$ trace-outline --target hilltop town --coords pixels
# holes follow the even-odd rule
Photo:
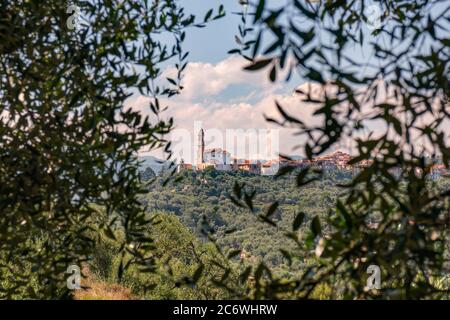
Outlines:
[[[252,161],[247,159],[240,159],[232,157],[228,151],[221,148],[205,148],[204,131],[202,128],[198,135],[198,140],[197,161],[196,165],[185,163],[182,159],[178,166],[178,170],[189,169],[191,170],[202,171],[209,167],[219,171],[243,171],[260,175],[276,175],[278,171],[281,167],[288,166],[303,168],[310,167],[318,168],[325,171],[336,170],[358,170],[371,165],[373,160],[366,160],[353,164],[349,163],[352,158],[350,154],[340,151],[335,151],[330,154],[309,159],[292,159],[288,157],[279,156],[277,159]],[[446,167],[439,159],[430,159],[431,164],[429,174],[432,179],[436,179],[442,176],[450,177],[450,168]],[[401,175],[401,168],[393,168],[389,171],[395,176]]]

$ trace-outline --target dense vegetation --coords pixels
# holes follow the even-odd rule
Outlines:
[[[296,90],[299,96],[299,107],[307,105],[315,110],[310,118],[286,109],[280,101],[273,103],[279,115],[266,119],[283,127],[294,128],[300,147],[309,159],[329,151],[333,146],[350,141],[356,151],[350,165],[367,160],[370,164],[348,183],[346,196],[335,203],[336,216],[326,220],[316,219],[312,230],[319,259],[311,269],[291,283],[291,288],[271,280],[262,290],[262,296],[274,297],[277,290],[295,292],[301,297],[308,298],[317,285],[327,284],[336,288],[344,288],[346,298],[440,298],[449,296],[450,288],[436,284],[435,278],[444,273],[447,261],[445,253],[448,242],[450,218],[449,203],[450,193],[448,189],[439,190],[426,181],[430,166],[424,155],[441,156],[446,167],[450,165],[450,154],[448,125],[449,115],[449,68],[450,46],[448,28],[449,15],[448,4],[446,0],[346,1],[319,1],[287,0],[281,5],[275,0],[257,0],[256,2],[242,1],[251,8],[244,7],[240,14],[241,20],[236,37],[238,46],[230,53],[237,53],[250,62],[244,69],[254,72],[265,70],[270,81],[275,82],[281,78],[289,79],[295,71],[309,84]],[[371,290],[363,279],[368,267],[373,264],[382,270],[383,285],[380,290]],[[252,211],[252,194],[237,192],[237,198]],[[302,171],[296,175],[300,185],[308,182],[308,171]],[[320,228],[325,224],[333,226],[331,234],[325,235]],[[401,176],[398,180],[390,173],[393,168],[401,168]],[[355,56],[355,48],[361,49],[369,58]],[[373,218],[379,221],[375,228],[366,223]],[[382,124],[377,130],[373,130],[375,122]]]
[[[131,286],[136,295],[152,298],[246,297],[256,299],[329,297],[352,298],[449,298],[450,287],[441,280],[448,274],[448,244],[450,237],[450,190],[447,181],[429,181],[430,164],[425,161],[425,152],[441,158],[446,167],[450,164],[448,123],[449,117],[450,42],[448,35],[449,8],[446,0],[315,1],[287,0],[281,7],[278,0],[239,1],[243,6],[235,47],[230,53],[241,55],[248,63],[246,71],[267,70],[270,82],[297,72],[309,89],[297,90],[299,102],[314,107],[313,121],[286,112],[280,102],[274,105],[280,116],[266,119],[279,125],[295,129],[303,153],[309,160],[348,140],[355,146],[353,165],[364,160],[371,164],[353,176],[331,177],[314,172],[286,167],[278,179],[207,171],[198,175],[187,170],[178,185],[159,178],[150,187],[141,182],[137,153],[160,146],[171,151],[166,137],[173,127],[172,118],[162,122],[160,99],[180,93],[188,56],[182,47],[188,26],[200,26],[224,15],[223,6],[197,20],[175,0],[151,1],[78,1],[83,19],[78,28],[70,28],[67,1],[2,1],[1,5],[0,35],[0,298],[59,298],[72,296],[65,283],[68,264],[89,265],[98,278]],[[150,99],[151,118],[125,105],[134,92]],[[368,265],[380,266],[383,282],[380,290],[366,287]],[[372,13],[365,10],[375,2],[382,13],[377,24],[367,32]],[[177,70],[175,79],[160,79],[166,65],[173,65]],[[364,48],[371,61],[359,61],[354,55],[354,47]],[[378,135],[372,132],[373,121],[380,123]],[[393,168],[401,168],[400,178],[390,173]],[[153,179],[150,169],[145,177]]]
[[[162,177],[149,187],[149,192],[144,198],[151,210],[162,210],[176,215],[184,225],[188,227],[200,237],[204,237],[204,232],[210,230],[214,231],[219,239],[219,243],[228,248],[243,249],[250,258],[262,259],[271,266],[280,266],[284,263],[282,255],[279,250],[288,244],[282,236],[282,230],[290,227],[296,214],[301,211],[307,212],[306,222],[316,215],[326,215],[333,205],[340,191],[331,178],[322,180],[300,189],[287,177],[276,179],[272,177],[255,175],[244,173],[231,173],[209,170],[204,172],[184,171],[181,175],[184,180],[162,187]],[[277,200],[281,203],[271,219],[278,222],[279,228],[274,228],[263,221],[255,222],[256,213],[252,214],[242,208],[237,207],[230,199],[230,195],[236,182],[241,183],[245,182],[247,187],[257,189],[257,194],[254,204],[256,212],[264,211],[273,201]],[[226,233],[231,230],[235,232]]]
[[[168,183],[164,174],[157,177],[148,187],[149,191],[142,198],[149,210],[149,215],[158,217],[157,221],[162,221],[151,228],[151,233],[155,240],[159,271],[153,274],[142,273],[135,269],[127,271],[121,284],[130,288],[137,297],[162,299],[173,298],[187,299],[206,298],[210,299],[240,297],[252,297],[255,293],[251,282],[234,280],[250,266],[255,269],[262,264],[270,269],[273,277],[287,281],[301,275],[317,259],[314,247],[307,243],[313,241],[309,231],[316,216],[325,222],[331,216],[335,216],[334,205],[338,198],[345,196],[345,189],[339,186],[352,178],[353,172],[339,171],[328,172],[319,180],[304,187],[298,188],[291,177],[276,177],[255,175],[242,172],[222,172],[211,170],[200,172],[184,170]],[[116,272],[119,259],[114,258],[114,240],[105,240],[108,244],[97,254],[91,267],[101,279],[113,283],[117,282]],[[258,191],[254,201],[254,213],[235,205],[231,199],[234,186],[245,182],[246,187]],[[343,298],[342,290],[333,292],[330,286],[320,285],[312,293],[310,298]],[[259,218],[259,214],[265,212],[270,204],[277,199],[280,204],[270,219],[277,227]],[[226,284],[232,287],[218,288],[214,282],[224,274],[220,265],[227,265],[232,273]],[[295,231],[297,237],[293,238],[289,231],[293,230],[292,224],[299,212],[305,213],[303,225]],[[194,285],[188,285],[190,279],[201,265],[204,273]],[[448,180],[442,179],[436,182],[430,181],[437,189],[448,189],[450,185]],[[323,233],[330,234],[329,226],[323,225]],[[284,297],[296,297],[285,293]],[[299,248],[295,245],[299,243],[303,245]],[[252,278],[250,273],[245,276]]]
[[[94,250],[98,235],[90,231],[99,228],[110,232],[112,220],[99,227],[95,223],[99,214],[95,207],[101,206],[108,216],[114,216],[115,227],[120,227],[124,233],[122,249],[134,242],[145,243],[149,241],[139,236],[142,229],[148,226],[142,206],[137,200],[142,190],[139,178],[137,152],[167,145],[163,135],[171,131],[172,119],[154,121],[161,111],[158,99],[179,93],[181,74],[187,63],[187,55],[182,46],[188,27],[201,26],[224,15],[222,6],[216,12],[206,11],[207,15],[199,19],[185,12],[177,1],[74,1],[80,14],[71,13],[68,1],[2,1],[0,5],[0,186],[0,287],[0,298],[61,298],[70,295],[65,282],[68,265],[79,265],[88,259]],[[144,117],[141,112],[126,103],[134,92],[150,98],[149,109],[151,116]],[[174,79],[159,81],[162,71],[159,67],[173,64],[177,71]],[[150,263],[148,251],[135,252],[135,263],[145,265]]]

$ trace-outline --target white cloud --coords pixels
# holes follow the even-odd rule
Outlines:
[[[261,73],[247,72],[242,70],[244,66],[249,63],[239,56],[230,56],[230,57],[215,64],[199,62],[190,62],[187,67],[183,75],[182,84],[184,88],[178,99],[188,101],[190,101],[218,95],[232,85],[236,85],[249,86],[274,90],[266,76]],[[173,77],[176,73],[175,69],[171,68],[162,73],[164,77]]]
[[[201,126],[206,130],[206,143],[213,138],[208,136],[213,134],[213,130],[220,130],[224,136],[227,129],[241,129],[245,130],[256,129],[279,129],[280,146],[279,152],[286,154],[292,154],[295,146],[303,141],[294,135],[294,129],[283,128],[275,124],[267,122],[264,115],[275,118],[281,118],[275,107],[275,101],[278,101],[286,111],[300,118],[304,121],[310,124],[317,120],[312,117],[313,108],[309,105],[301,102],[299,95],[294,93],[286,94],[276,94],[268,91],[258,100],[254,103],[244,102],[240,102],[228,103],[224,102],[206,103],[189,101],[184,98],[178,98],[167,100],[161,102],[170,106],[164,114],[165,118],[173,117],[176,129],[179,130],[175,140],[179,140],[179,135],[190,135],[190,140],[185,150],[196,143],[197,135],[199,128],[195,128],[197,122],[201,122]],[[146,98],[140,97],[134,102],[134,107],[137,107],[145,113],[148,103]],[[227,142],[225,140],[222,145],[217,141],[209,143],[208,147],[224,147]],[[184,155],[185,162],[194,162],[195,152],[190,155]],[[249,154],[250,157],[257,158],[258,154]],[[299,153],[298,149],[295,153]]]
[[[163,114],[165,118],[173,117],[178,134],[176,141],[189,135],[189,141],[184,149],[192,152],[184,152],[184,161],[195,163],[195,145],[197,141],[198,121],[205,130],[207,141],[212,139],[215,129],[221,131],[225,134],[225,129],[279,129],[279,152],[286,154],[302,154],[302,147],[306,138],[295,135],[295,129],[282,128],[265,120],[264,115],[281,120],[282,118],[274,105],[276,100],[286,112],[301,120],[309,126],[321,124],[323,118],[313,115],[315,108],[312,104],[302,102],[303,95],[294,92],[286,93],[279,93],[282,84],[271,84],[267,79],[267,75],[263,72],[254,73],[242,71],[242,67],[247,63],[238,57],[230,57],[216,64],[197,62],[190,63],[183,80],[184,89],[181,94],[168,100],[163,98],[160,104],[170,106]],[[376,134],[381,134],[386,128],[376,121],[367,122],[368,128],[362,132],[352,132],[353,138],[367,136],[371,131]],[[306,92],[310,92],[313,99],[321,99],[324,95],[324,90],[320,85],[305,83],[296,88]],[[148,98],[138,97],[130,103],[134,108],[138,108],[145,114],[150,114],[148,107]],[[248,86],[246,90],[224,100],[223,94],[225,90],[235,85]],[[355,145],[353,139],[344,139],[341,144],[335,147],[348,151]],[[206,147],[223,147],[217,140],[211,143]],[[373,112],[366,104],[363,104],[362,113]],[[326,86],[326,93],[331,95],[335,92],[334,88]],[[164,75],[169,76],[173,70],[167,70]],[[257,157],[259,154],[250,154],[249,157]],[[387,95],[383,94],[381,99],[385,99]]]

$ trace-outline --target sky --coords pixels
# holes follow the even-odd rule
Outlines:
[[[228,55],[228,51],[236,47],[235,38],[240,17],[231,13],[241,11],[238,0],[182,0],[180,4],[185,5],[186,11],[202,17],[209,8],[217,8],[223,2],[227,16],[208,24],[206,28],[192,28],[188,30],[184,46],[185,50],[190,52],[188,65],[182,82],[184,89],[180,95],[163,102],[169,106],[163,117],[174,117],[175,129],[170,138],[173,143],[174,157],[178,160],[182,159],[188,163],[196,163],[197,134],[201,127],[205,130],[207,148],[216,147],[224,148],[238,158],[265,159],[275,158],[278,153],[293,155],[302,155],[300,146],[302,142],[292,129],[281,128],[266,121],[264,115],[279,118],[275,105],[276,100],[288,111],[305,120],[310,124],[314,121],[312,106],[300,105],[298,95],[294,93],[295,88],[300,87],[311,90],[310,84],[303,82],[296,74],[288,83],[281,81],[269,83],[267,72],[248,72],[241,69],[249,63],[237,55]],[[147,113],[148,99],[135,94],[131,101],[132,105]],[[354,46],[352,54],[354,58],[361,61],[366,61],[370,55],[366,48]],[[230,139],[236,133],[236,129],[240,130],[240,136],[245,137],[243,145],[236,147]],[[153,155],[161,158],[165,157],[161,149],[149,153],[144,151],[141,155]],[[351,152],[351,148],[344,143],[333,148]],[[173,70],[168,66],[162,75],[170,76]],[[268,141],[271,146],[267,148]],[[312,90],[316,89],[313,85]]]
[[[184,46],[185,50],[190,52],[189,57],[190,61],[183,78],[183,84],[184,88],[181,94],[167,102],[169,106],[165,116],[173,116],[176,129],[171,139],[177,147],[177,137],[189,135],[191,143],[181,143],[184,153],[176,157],[190,163],[195,163],[195,156],[198,132],[201,127],[205,130],[205,137],[206,147],[221,147],[231,152],[233,156],[241,158],[264,158],[275,157],[278,150],[269,153],[250,150],[253,146],[232,149],[227,145],[226,134],[235,129],[242,129],[252,142],[255,135],[264,136],[279,133],[264,131],[270,129],[275,130],[280,128],[266,122],[263,114],[276,116],[274,102],[276,98],[294,104],[296,99],[292,93],[299,82],[271,84],[266,73],[254,73],[243,71],[242,67],[248,65],[247,61],[237,55],[228,55],[228,51],[236,47],[234,36],[237,32],[240,17],[232,13],[242,10],[237,0],[218,1],[186,0],[180,2],[185,5],[187,12],[202,17],[209,8],[217,8],[223,2],[227,16],[208,24],[206,28],[193,28],[188,30]],[[292,153],[295,140],[292,136],[292,130],[280,130],[282,146],[274,145],[282,153]],[[148,102],[147,98],[136,96],[132,103],[144,109]],[[160,149],[143,155],[151,154],[160,157],[164,156]],[[262,150],[268,139],[260,139],[259,145]],[[169,76],[171,70],[165,70]],[[180,153],[174,149],[175,154]]]

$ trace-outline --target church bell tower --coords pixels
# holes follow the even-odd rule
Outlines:
[[[202,164],[204,163],[204,152],[205,148],[204,135],[204,131],[205,130],[201,129],[198,135],[198,149],[197,160],[197,164],[199,168],[202,168]]]

